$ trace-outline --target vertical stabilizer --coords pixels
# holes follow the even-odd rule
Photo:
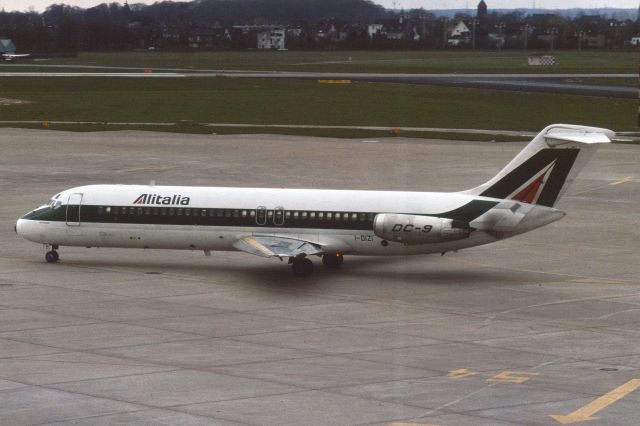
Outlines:
[[[551,207],[555,204],[591,157],[600,144],[607,143],[615,136],[615,132],[607,129],[575,125],[556,124],[546,127],[504,168],[492,179],[480,186],[463,192],[467,194],[503,199],[508,199]]]

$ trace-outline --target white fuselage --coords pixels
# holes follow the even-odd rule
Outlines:
[[[559,219],[564,214],[552,208],[519,203],[517,216],[511,209],[516,202],[456,193],[290,189],[112,185],[92,185],[69,189],[55,196],[51,204],[30,212],[17,222],[16,231],[29,240],[50,245],[69,246],[204,250],[235,250],[232,244],[239,238],[248,235],[269,235],[300,239],[324,246],[325,250],[360,255],[398,255],[445,252],[483,244],[530,230]],[[375,214],[394,213],[448,217],[468,222],[474,229],[469,237],[461,240],[424,244],[407,244],[385,240],[375,235],[372,225]]]

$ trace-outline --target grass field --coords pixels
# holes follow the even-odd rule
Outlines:
[[[173,123],[184,121],[194,125],[160,129],[165,130],[213,132],[215,128],[203,129],[196,123],[280,124],[456,128],[467,129],[492,129],[536,131],[551,123],[563,122],[607,127],[618,130],[635,130],[637,105],[635,100],[602,98],[564,95],[378,83],[358,83],[343,85],[324,85],[314,81],[216,78],[198,79],[155,79],[87,78],[0,78],[0,98],[20,99],[29,103],[0,105],[0,120],[69,121]],[[305,130],[307,134],[321,134],[326,131]],[[218,129],[219,132],[234,132],[234,129]]]
[[[74,58],[51,59],[37,64],[87,65],[125,67],[224,70],[314,71],[321,72],[445,73],[453,72],[468,73],[638,73],[638,52],[576,51],[557,51],[553,53],[557,57],[558,65],[551,67],[528,67],[527,56],[536,52],[526,51],[353,51],[310,52],[290,51],[279,52],[234,51],[230,52],[196,52],[192,53],[170,52],[85,52]],[[1,68],[6,71],[11,66]]]

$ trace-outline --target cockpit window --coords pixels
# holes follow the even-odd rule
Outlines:
[[[58,198],[60,194],[57,195],[57,196],[51,199],[48,205],[50,208],[55,209],[59,208],[62,204],[62,202],[56,199]]]

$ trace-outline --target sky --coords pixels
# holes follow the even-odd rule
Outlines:
[[[485,0],[489,8],[530,8],[534,7],[551,9],[616,7],[617,8],[637,8],[640,0]],[[403,8],[448,9],[475,8],[477,0],[373,0],[378,4],[388,8]],[[101,3],[110,2],[112,0],[0,0],[0,8],[9,11],[24,11],[30,8],[40,12],[53,3],[63,3],[85,8],[94,6]],[[129,3],[152,3],[156,0],[130,0]],[[125,0],[116,0],[122,4]]]

